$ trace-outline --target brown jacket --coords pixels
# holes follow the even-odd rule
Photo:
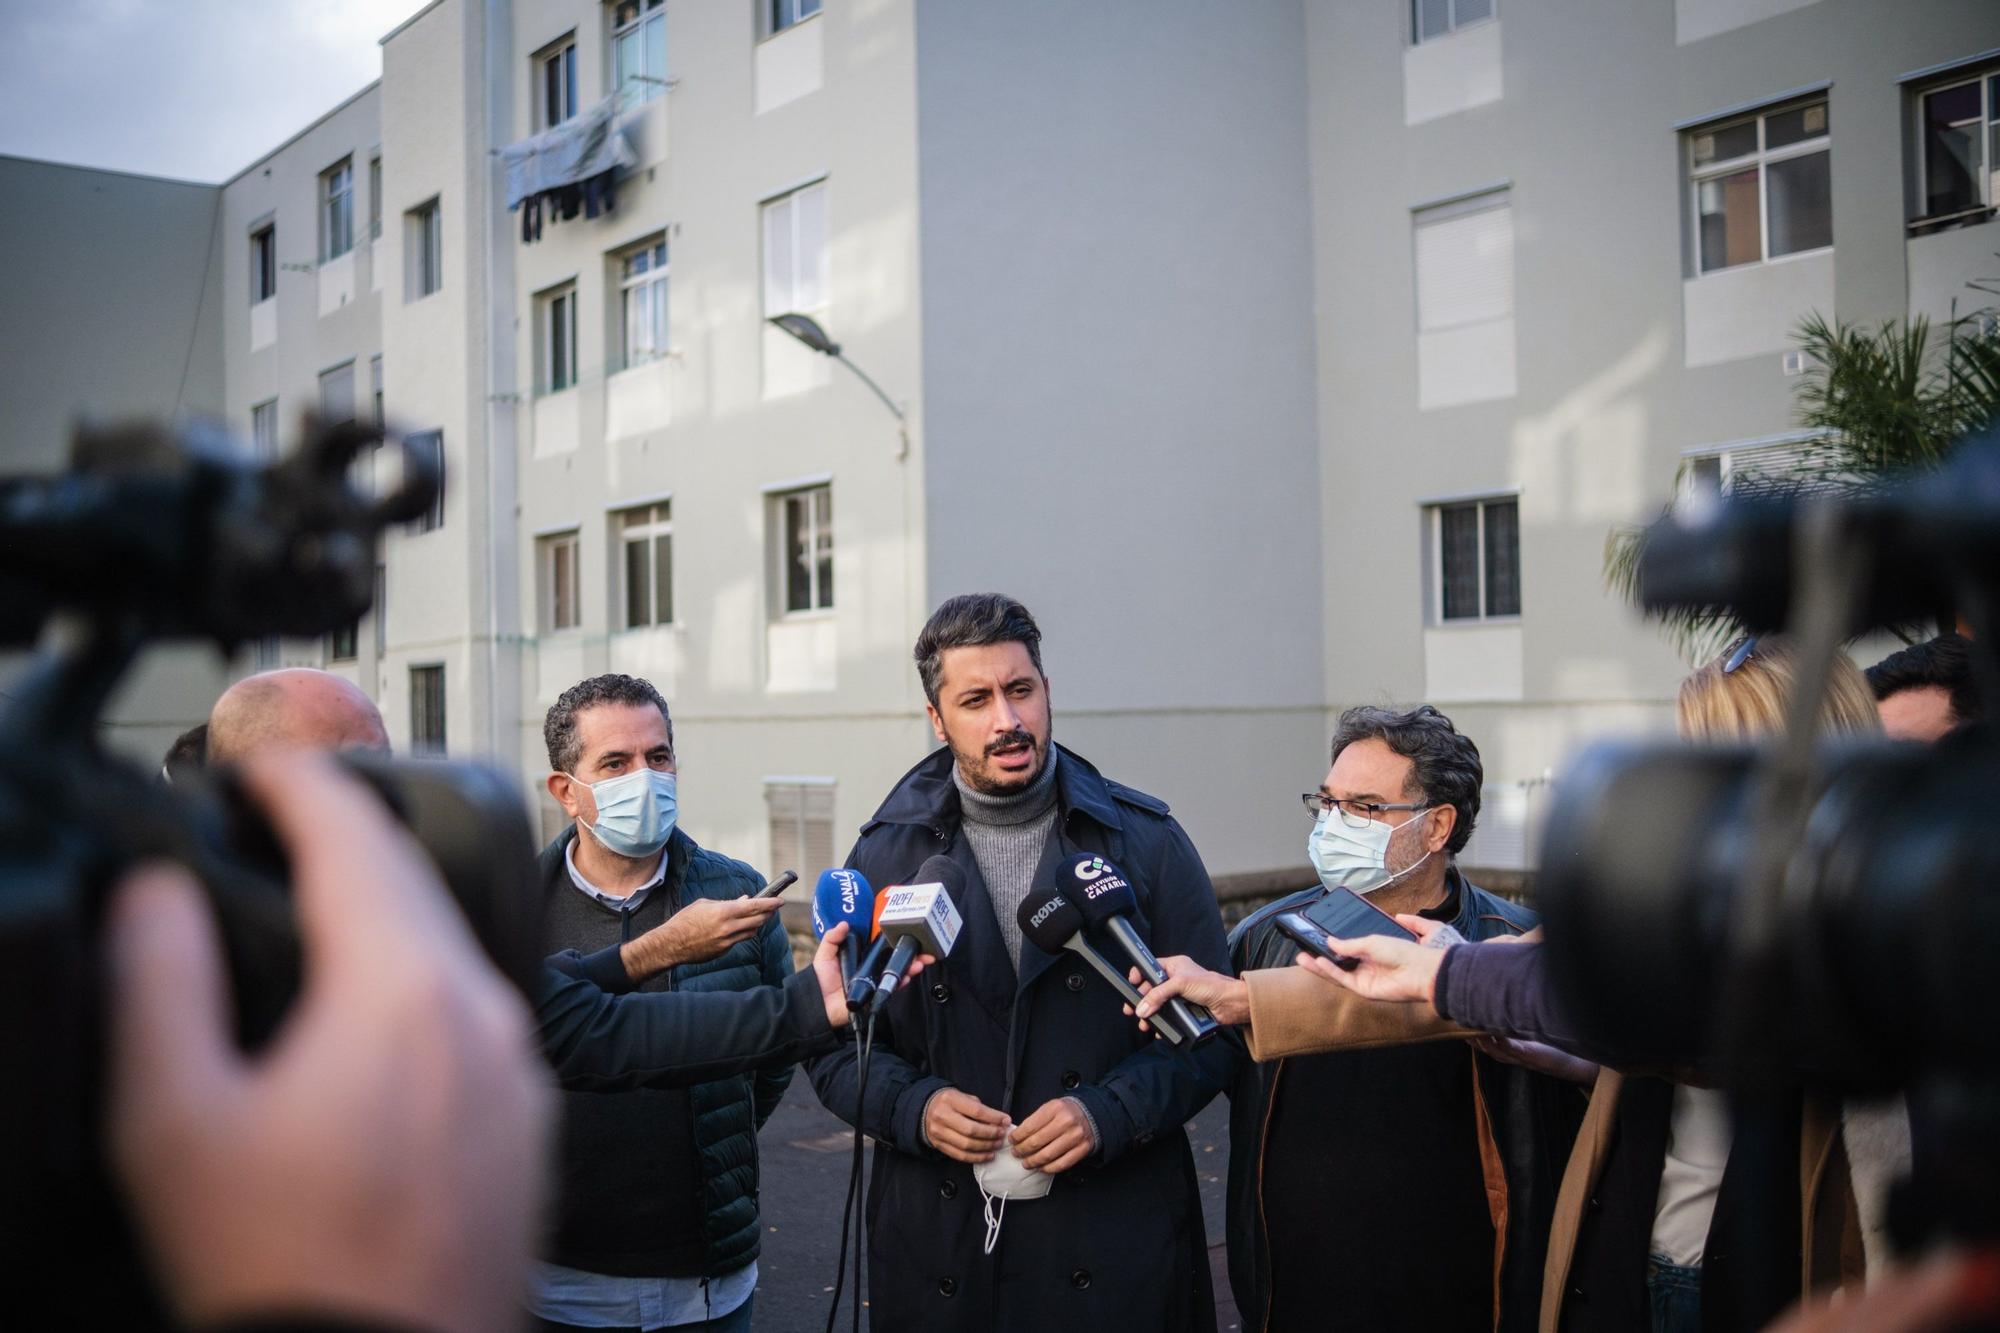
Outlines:
[[[1474,1033],[1439,1017],[1428,1005],[1393,1003],[1362,998],[1295,965],[1246,971],[1243,976],[1249,996],[1250,1019],[1246,1034],[1252,1058],[1262,1064],[1290,1056],[1468,1037]]]

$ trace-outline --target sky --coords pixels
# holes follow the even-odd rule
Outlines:
[[[0,0],[0,153],[173,178],[219,183],[235,174],[380,76],[380,38],[424,5],[424,0]]]

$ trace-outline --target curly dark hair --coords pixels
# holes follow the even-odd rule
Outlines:
[[[1456,729],[1450,719],[1429,704],[1408,711],[1372,706],[1350,708],[1340,716],[1330,749],[1334,761],[1350,744],[1369,739],[1381,740],[1394,752],[1413,761],[1409,794],[1435,805],[1450,805],[1456,812],[1456,821],[1445,850],[1455,855],[1471,836],[1481,804],[1483,766],[1476,745]]]
[[[657,707],[667,726],[669,748],[673,743],[673,727],[671,715],[665,699],[650,682],[621,673],[608,673],[583,680],[565,690],[546,713],[543,732],[551,769],[558,772],[572,772],[582,753],[577,728],[577,715],[590,707],[608,703],[651,705]]]
[[[1043,670],[1039,650],[1041,633],[1032,615],[1022,603],[1002,593],[980,593],[955,596],[940,605],[927,621],[915,645],[914,654],[924,691],[931,706],[937,706],[943,651],[957,647],[976,647],[1008,642],[1022,642],[1038,674]]]
[[[1897,651],[1864,671],[1877,702],[1907,690],[1930,687],[1943,688],[1949,693],[1953,723],[1960,725],[1983,718],[1983,709],[1971,669],[1970,642],[1958,633],[1947,633]]]

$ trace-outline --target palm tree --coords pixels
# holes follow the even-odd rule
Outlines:
[[[2000,332],[1983,313],[1952,320],[1940,346],[1926,317],[1886,321],[1872,329],[1809,316],[1794,334],[1808,365],[1795,395],[1797,421],[1813,435],[1796,470],[1782,474],[1736,473],[1731,491],[1793,495],[1809,491],[1854,493],[1872,488],[1890,475],[1935,467],[1959,439],[2000,417]],[[1657,616],[1668,639],[1690,663],[1709,659],[1742,631],[1732,618],[1714,612],[1672,611]],[[1637,604],[1637,571],[1647,528],[1623,524],[1607,534],[1604,563],[1606,584],[1629,602]],[[1923,635],[1919,627],[1899,629],[1907,641]],[[1676,493],[1684,492],[1684,477],[1676,476]]]

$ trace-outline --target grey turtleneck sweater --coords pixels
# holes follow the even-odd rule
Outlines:
[[[968,786],[955,763],[951,772],[961,800],[963,828],[988,891],[1001,936],[1018,974],[1023,938],[1018,919],[1018,908],[1027,895],[1058,813],[1055,777],[1058,751],[1051,745],[1044,766],[1031,785],[1017,793],[999,796],[982,793]]]

